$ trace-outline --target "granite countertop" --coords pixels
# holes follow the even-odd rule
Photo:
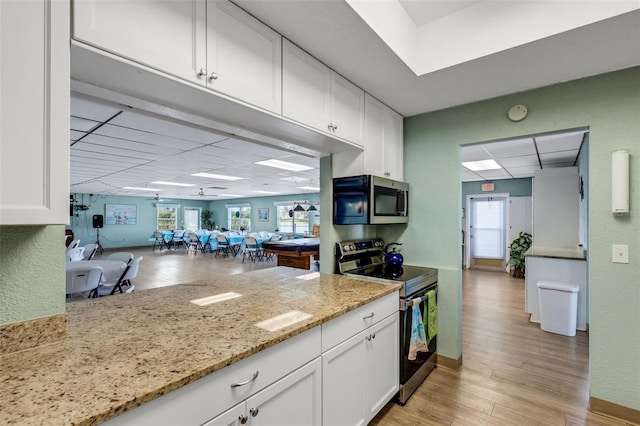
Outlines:
[[[249,356],[385,295],[398,290],[399,285],[383,284],[345,276],[305,271],[286,267],[278,267],[229,276],[213,277],[209,280],[66,304],[68,319],[66,340],[0,357],[0,424],[41,425],[87,425],[96,424]],[[257,327],[257,323],[293,310],[312,314],[311,318],[277,331],[269,332]],[[190,301],[228,292],[239,293],[240,297],[200,307]]]
[[[541,257],[552,258],[565,259],[586,260],[585,252],[583,248],[557,248],[537,246],[531,246],[525,253],[525,257]]]

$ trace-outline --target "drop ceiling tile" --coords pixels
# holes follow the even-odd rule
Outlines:
[[[511,157],[530,155],[536,155],[535,145],[533,143],[533,138],[527,138],[525,139],[518,139],[506,141],[496,142],[485,144],[483,146],[494,158],[501,159]]]
[[[583,138],[584,132],[576,133],[557,134],[535,137],[537,147],[540,154],[560,151],[579,150]]]
[[[579,152],[577,149],[572,151],[561,151],[549,153],[541,153],[540,156],[543,166],[547,164],[568,163],[572,163],[572,166],[575,161]]]
[[[95,134],[98,135],[138,142],[145,143],[151,146],[163,146],[170,147],[181,150],[192,150],[203,145],[200,143],[176,138],[156,133],[133,129],[107,124],[96,131]]]
[[[492,170],[478,171],[476,172],[477,174],[485,179],[509,179],[512,177],[505,170],[501,169],[496,169],[498,170]]]
[[[155,158],[160,155],[169,156],[181,153],[182,150],[169,145],[155,145],[147,143],[124,139],[109,137],[95,134],[91,134],[78,143],[78,147],[85,146],[88,150],[90,146],[101,146],[107,149],[123,149],[138,152],[137,156],[143,155],[140,153],[145,153],[152,154],[152,158]]]
[[[72,116],[70,116],[70,129],[78,131],[86,132],[90,130],[96,126],[100,124],[100,122],[83,118]]]
[[[482,145],[473,145],[469,146],[463,146],[461,149],[461,161],[464,162],[486,160],[492,158],[490,154],[486,151]]]
[[[504,158],[499,159],[498,161],[503,167],[508,168],[516,167],[537,166],[539,167],[539,163],[538,156],[534,154],[535,155],[527,155]]]
[[[120,107],[87,99],[74,94],[72,94],[70,101],[70,113],[72,116],[84,118],[102,122],[107,120],[117,113],[122,110]]]
[[[86,134],[86,132],[71,130],[70,131],[70,139],[71,141],[75,141],[82,137]]]

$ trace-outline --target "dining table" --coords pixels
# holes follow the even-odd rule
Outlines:
[[[95,266],[99,266],[103,268],[103,274],[100,280],[105,283],[114,283],[118,281],[126,267],[126,263],[118,260],[83,260],[81,261],[66,261],[66,268],[69,269],[85,266],[86,267]]]

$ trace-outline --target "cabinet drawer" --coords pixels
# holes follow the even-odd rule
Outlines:
[[[259,391],[320,355],[321,333],[320,326],[285,341],[182,387],[121,415],[105,423],[109,425],[138,425],[142,424],[165,425],[200,425]],[[231,387],[234,383],[248,382],[245,386]],[[256,372],[259,372],[255,379],[251,380]]]
[[[351,311],[322,325],[322,353],[347,339],[399,310],[399,296],[398,292],[394,292],[368,304]]]

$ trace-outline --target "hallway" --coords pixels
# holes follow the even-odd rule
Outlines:
[[[561,336],[541,331],[538,324],[530,323],[524,309],[524,280],[511,278],[507,273],[476,269],[463,271],[463,368],[459,371],[437,366],[403,408],[390,402],[371,424],[379,426],[422,425],[622,425],[626,423],[588,412],[588,333],[578,332],[576,337]]]

